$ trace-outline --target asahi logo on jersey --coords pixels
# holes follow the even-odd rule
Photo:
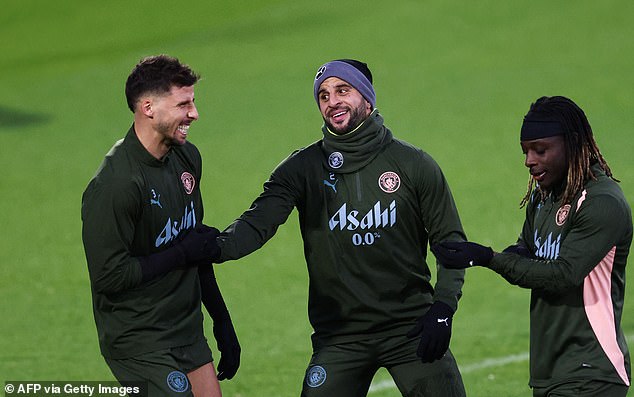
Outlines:
[[[194,189],[195,185],[195,179],[191,173],[187,172],[183,172],[180,178],[184,187],[185,191],[188,195],[192,193]]]
[[[397,219],[397,210],[396,203],[393,199],[388,208],[383,209],[380,201],[377,201],[367,213],[361,215],[361,212],[355,209],[348,210],[348,206],[345,202],[330,219],[329,224],[330,230],[335,230],[337,227],[340,231],[344,229],[351,230],[390,227],[396,223]]]
[[[343,164],[344,160],[343,155],[339,152],[334,152],[329,155],[328,160],[329,165],[334,169],[336,169],[340,168]]]
[[[559,254],[561,239],[561,234],[554,238],[552,232],[544,239],[538,236],[537,230],[535,230],[534,237],[534,242],[536,249],[535,255],[540,258],[546,259],[553,260],[558,258]]]
[[[571,207],[568,203],[560,208],[559,209],[556,214],[556,225],[561,226],[565,223],[570,211]]]
[[[196,218],[193,200],[189,205],[185,207],[183,217],[179,220],[173,220],[169,217],[162,231],[160,232],[155,241],[155,247],[158,247],[169,242],[175,238],[181,231],[192,228],[196,226]]]
[[[393,193],[399,189],[400,185],[400,177],[395,172],[389,171],[383,173],[379,178],[378,182],[380,189],[386,193]]]

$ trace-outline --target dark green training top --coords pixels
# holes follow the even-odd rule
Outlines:
[[[192,228],[203,219],[203,208],[199,186],[201,175],[201,155],[192,143],[172,147],[163,160],[157,160],[144,148],[131,127],[124,139],[118,141],[110,151],[84,193],[82,200],[83,239],[92,289],[93,307],[101,351],[105,357],[117,359],[131,357],[142,353],[191,344],[203,339],[200,287],[197,268],[177,269],[141,285],[141,272],[138,257],[164,250],[182,230]]]
[[[259,248],[274,235],[279,225],[283,224],[293,209],[297,207],[310,281],[308,310],[310,321],[315,331],[314,340],[328,344],[407,333],[434,300],[443,301],[456,310],[464,279],[464,271],[439,268],[435,290],[430,283],[431,274],[426,259],[428,242],[465,239],[453,198],[440,168],[428,154],[404,142],[394,139],[376,109],[365,122],[353,132],[338,137],[324,128],[324,139],[292,154],[278,166],[264,185],[264,190],[247,211],[221,234],[222,261],[240,258]]]
[[[530,326],[530,386],[544,387],[577,380],[595,380],[630,385],[630,363],[629,352],[621,326],[625,288],[625,269],[632,238],[632,221],[630,208],[619,186],[605,174],[597,164],[591,170],[598,179],[587,181],[582,192],[564,206],[560,198],[550,194],[543,202],[536,193],[527,207],[525,220],[520,239],[541,261],[530,260],[513,254],[497,254],[489,266],[513,284],[531,289]]]

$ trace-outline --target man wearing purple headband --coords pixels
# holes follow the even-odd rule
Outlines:
[[[315,76],[313,94],[324,120],[323,138],[308,147],[294,152],[275,169],[251,208],[220,234],[218,243],[221,248],[220,262],[240,258],[261,247],[287,219],[293,209],[297,207],[309,276],[309,318],[314,330],[312,337],[313,352],[302,387],[303,397],[366,397],[373,376],[382,367],[389,371],[403,396],[465,396],[464,386],[455,360],[449,348],[453,315],[457,308],[464,279],[464,271],[438,268],[435,286],[428,263],[427,244],[443,241],[464,241],[465,237],[451,192],[437,163],[425,152],[393,137],[377,108],[371,73],[366,64],[353,60],[336,60],[321,66]]]
[[[530,318],[530,383],[535,397],[559,396],[590,397],[599,396],[626,397],[631,380],[629,351],[621,326],[625,288],[625,269],[632,239],[632,220],[630,206],[594,140],[592,129],[583,111],[570,99],[560,96],[539,98],[530,108],[524,119],[520,135],[520,142],[530,174],[528,190],[520,206],[526,205],[526,218],[518,242],[496,255],[491,248],[470,242],[444,242],[431,248],[444,267],[460,269],[477,265],[493,269],[512,284],[531,290]]]

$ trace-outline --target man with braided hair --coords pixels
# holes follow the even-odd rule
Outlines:
[[[629,351],[621,327],[625,288],[625,269],[632,238],[632,224],[631,209],[595,141],[591,127],[583,111],[567,97],[540,97],[531,107],[524,119],[521,131],[521,145],[530,174],[528,192],[520,204],[526,207],[526,218],[517,243],[497,254],[489,247],[470,242],[457,243],[445,242],[433,246],[432,250],[443,266],[459,269],[479,265],[493,269],[512,284],[531,289],[530,324],[530,384],[534,396],[626,396],[631,380]]]

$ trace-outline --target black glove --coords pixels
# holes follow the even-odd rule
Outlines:
[[[462,269],[473,266],[487,266],[493,257],[494,253],[490,247],[483,246],[479,244],[471,242],[442,242],[432,246],[431,250],[442,265],[447,268],[454,269]]]
[[[213,324],[213,333],[219,350],[221,354],[220,360],[217,368],[218,372],[217,376],[219,380],[230,379],[236,374],[240,364],[240,360],[241,348],[228,311],[215,277],[213,265],[209,264],[201,264],[198,269],[201,286],[201,301],[212,318]]]
[[[182,231],[169,247],[159,252],[146,256],[138,257],[141,269],[141,282],[147,282],[171,271],[176,268],[186,266],[198,266],[199,262],[211,262],[217,260],[220,255],[220,249],[217,244],[216,238],[219,234],[218,229],[204,225],[199,225],[194,230]]]
[[[503,250],[503,253],[512,253],[528,258],[532,258],[534,259],[535,257],[531,251],[525,246],[522,244],[518,243],[508,247]]]
[[[420,342],[417,351],[417,355],[426,363],[432,362],[443,357],[449,346],[451,335],[452,318],[454,311],[447,304],[437,301],[432,304],[427,312],[417,320],[416,326],[408,332],[407,337],[412,338],[420,335]]]
[[[213,331],[221,357],[218,366],[218,380],[232,379],[239,367],[240,363],[241,348],[230,317],[226,319],[221,321],[214,321],[213,327]]]
[[[220,255],[220,249],[216,242],[216,238],[220,233],[218,229],[203,224],[195,227],[195,229],[187,231],[181,236],[175,246],[179,248],[185,255],[185,263],[192,266],[197,265],[201,262],[212,262],[218,259]]]

